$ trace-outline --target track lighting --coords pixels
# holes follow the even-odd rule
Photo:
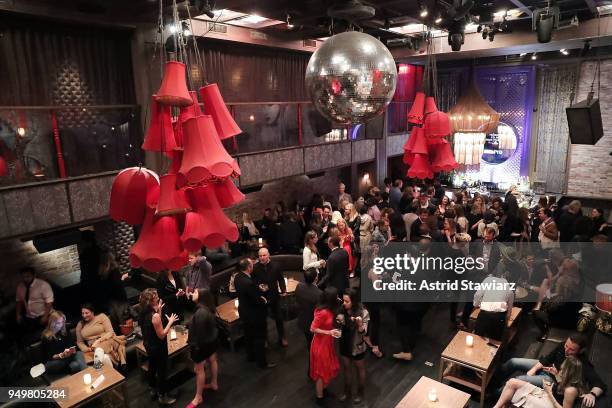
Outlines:
[[[428,11],[424,6],[421,10],[420,15],[421,18],[423,18],[427,17],[428,13]]]
[[[288,13],[286,19],[287,27],[288,29],[292,29],[294,28],[294,24],[292,23],[292,19],[290,15]]]
[[[435,19],[434,23],[435,21],[435,24],[440,24],[442,21],[443,20],[441,16],[439,16]]]

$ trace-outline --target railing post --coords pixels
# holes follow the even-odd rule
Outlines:
[[[58,127],[56,115],[55,111],[52,111],[51,114],[52,120],[52,124],[54,143],[56,148],[57,160],[58,169],[60,178],[66,178],[65,162],[64,161],[61,145],[61,141]]]

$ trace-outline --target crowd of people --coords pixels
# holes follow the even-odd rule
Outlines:
[[[481,279],[514,282],[532,292],[531,314],[543,332],[550,327],[575,328],[581,304],[574,301],[588,270],[597,275],[597,265],[592,265],[569,243],[608,242],[612,231],[599,208],[584,216],[578,200],[561,207],[550,197],[542,197],[532,209],[519,206],[514,186],[504,197],[471,196],[465,191],[447,192],[438,181],[430,185],[405,185],[401,180],[386,180],[383,187],[370,187],[362,196],[353,198],[341,182],[336,198],[315,194],[308,205],[285,206],[284,202],[266,210],[257,222],[246,212],[240,225],[240,243],[262,238],[267,244],[257,252],[257,259],[242,257],[229,283],[229,294],[238,299],[238,311],[243,324],[247,359],[265,369],[277,366],[266,357],[268,315],[275,321],[279,347],[288,347],[280,304],[287,291],[284,276],[269,254],[274,253],[295,253],[303,256],[303,278],[296,290],[298,328],[303,332],[309,353],[308,375],[314,384],[317,403],[325,405],[326,387],[343,369],[345,386],[340,401],[352,397],[354,404],[363,400],[366,383],[365,357],[368,351],[378,358],[384,357],[380,339],[381,314],[391,312],[395,315],[401,348],[391,355],[399,361],[412,361],[418,345],[422,320],[430,305],[426,302],[396,302],[389,308],[378,302],[361,303],[359,287],[387,277],[372,273],[372,262],[390,243],[407,242],[422,244],[438,243],[456,256],[481,257],[486,264]],[[85,368],[84,355],[101,347],[119,369],[125,368],[125,292],[122,285],[131,276],[120,273],[111,253],[95,249],[93,242],[82,250],[83,291],[92,295],[81,309],[81,319],[75,327],[75,339],[66,328],[66,316],[53,308],[54,297],[50,285],[37,277],[33,268],[23,268],[16,296],[16,319],[24,333],[34,333],[42,339],[47,371],[73,373]],[[155,287],[140,292],[138,323],[149,359],[149,382],[152,396],[165,405],[176,401],[166,393],[167,337],[174,322],[186,322],[190,328],[188,341],[196,374],[196,392],[189,408],[202,404],[204,389],[218,390],[217,337],[215,298],[211,286],[213,256],[225,255],[223,249],[190,254],[188,266],[182,271],[162,271]],[[606,388],[580,351],[587,345],[582,337],[570,337],[562,349],[539,361],[509,360],[501,370],[506,377],[522,369],[528,374],[506,382],[495,408],[523,399],[540,397],[551,404],[522,406],[568,406],[580,397],[587,406],[593,406]],[[472,308],[480,307],[474,333],[502,341],[506,322],[516,299],[513,291],[495,299],[486,291],[478,290],[459,301],[449,302],[450,325],[466,331]],[[211,380],[206,384],[205,366],[210,366]]]

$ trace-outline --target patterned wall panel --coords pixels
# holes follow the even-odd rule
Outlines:
[[[351,143],[352,145],[352,162],[362,162],[371,160],[375,159],[376,153],[376,140],[364,140]]]
[[[576,80],[577,66],[573,65],[541,67],[538,84],[538,126],[536,170],[535,181],[542,182],[545,187],[545,192],[554,193],[562,193],[565,189],[567,170],[567,155],[569,147],[569,135],[565,107],[569,105],[570,95]]]
[[[403,147],[407,139],[408,134],[401,134],[399,135],[387,136],[386,141],[387,156],[390,157],[392,156],[403,155]]]
[[[612,199],[612,161],[609,155],[612,150],[612,117],[609,113],[612,109],[612,59],[601,60],[601,86],[599,95],[604,135],[594,146],[588,145],[571,145],[567,194],[579,197],[594,197]],[[596,66],[596,62],[587,62],[582,64],[579,79],[579,84],[576,101],[580,101],[585,99],[592,83]]]
[[[240,184],[242,186],[257,184],[290,176],[304,173],[304,162],[302,149],[293,149],[267,153],[238,157],[239,165],[241,169]]]
[[[2,193],[8,226],[9,235],[22,234],[39,230],[43,230],[52,228],[70,223],[70,218],[68,201],[64,185],[43,185],[31,188],[8,191]]]
[[[96,240],[100,246],[109,250],[114,254],[117,263],[121,272],[129,272],[131,268],[129,261],[129,250],[134,241],[134,231],[131,226],[123,222],[117,222],[111,220],[102,222],[95,224]]]
[[[109,201],[111,188],[114,177],[114,175],[111,176],[101,177],[71,181],[67,184],[73,213],[73,222],[78,222],[90,219],[94,219],[108,216]]]
[[[10,236],[9,221],[7,215],[6,209],[5,208],[4,201],[0,195],[0,237],[5,236]]]
[[[304,149],[305,171],[308,173],[325,169],[351,164],[351,143],[337,143],[335,144],[315,146]]]

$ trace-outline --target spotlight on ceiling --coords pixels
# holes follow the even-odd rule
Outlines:
[[[482,32],[483,28],[482,25],[478,25],[477,30],[478,33]]]
[[[528,54],[526,53],[520,53],[519,56],[521,57],[523,57]]]
[[[561,49],[560,52],[564,55],[566,56],[569,55],[569,51],[565,49]]]
[[[493,42],[494,41],[495,33],[496,35],[495,30],[490,30],[492,31],[489,31],[488,37],[490,42]]]
[[[184,37],[188,37],[192,35],[192,31],[190,29],[189,24],[185,21],[182,22],[182,27],[183,35]]]
[[[531,57],[532,60],[536,60],[537,58],[537,57],[536,53],[533,53]]]
[[[461,47],[464,43],[465,37],[465,21],[452,21],[452,22],[448,29],[448,43],[451,47],[452,51],[460,51]]]
[[[423,18],[427,17],[428,14],[428,10],[424,7],[423,7],[420,12],[420,17]]]
[[[170,24],[168,27],[168,28],[170,32],[170,33],[175,34],[177,32],[177,28],[174,24]]]
[[[294,24],[293,24],[291,16],[288,13],[286,19],[287,27],[288,29],[292,29],[294,28]]]
[[[488,29],[485,27],[482,31],[482,39],[485,40],[487,38],[488,34]]]
[[[439,16],[435,19],[434,23],[435,21],[435,24],[440,24],[443,20],[441,16]]]

